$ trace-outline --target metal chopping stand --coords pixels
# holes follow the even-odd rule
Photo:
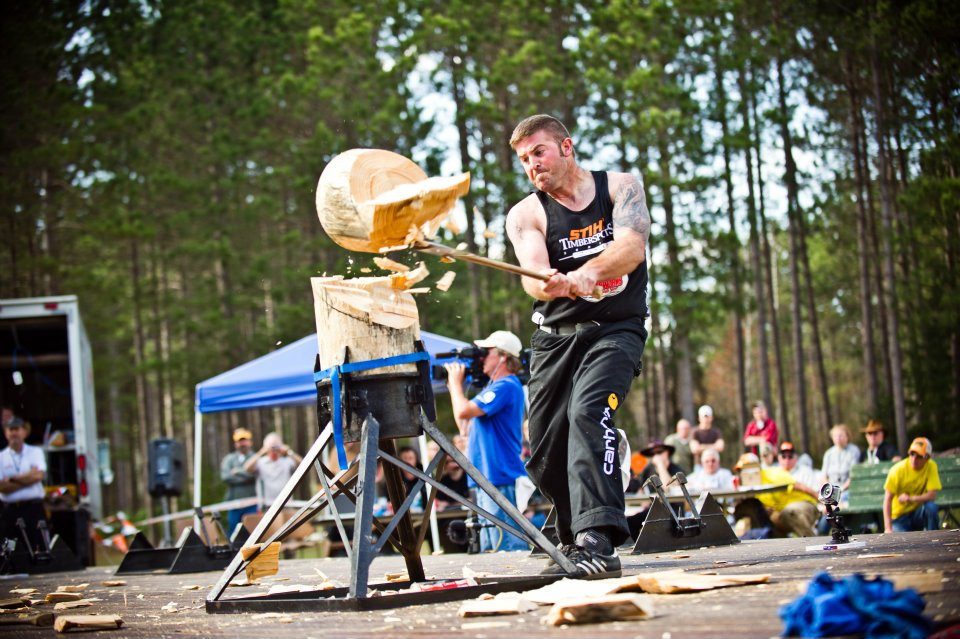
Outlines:
[[[417,373],[381,374],[352,378],[351,372],[367,371],[397,363],[397,358],[350,363],[348,347],[342,364],[333,371],[320,371],[319,356],[315,365],[320,433],[296,471],[244,544],[244,548],[281,541],[328,506],[343,540],[347,539],[345,524],[333,500],[342,494],[355,503],[353,540],[345,546],[351,562],[350,587],[346,588],[223,599],[226,588],[258,554],[253,554],[245,561],[239,551],[206,598],[206,612],[362,610],[381,609],[471,598],[483,593],[535,588],[559,579],[555,576],[500,577],[473,585],[456,584],[453,580],[427,584],[420,552],[436,491],[540,549],[571,575],[576,569],[572,563],[490,483],[435,425],[436,412],[428,357],[420,341],[415,342],[413,353],[399,357],[417,364]],[[450,455],[508,516],[509,522],[499,518],[439,483],[445,456]],[[398,459],[394,439],[416,437],[426,432],[441,448],[423,472]],[[408,581],[370,585],[370,565],[387,543],[405,558]],[[267,534],[298,485],[311,470],[317,473],[321,489],[273,534]],[[360,454],[344,469],[335,471],[326,465],[322,454],[331,440],[339,438],[333,423],[342,421],[342,441],[360,443]],[[375,484],[378,462],[382,464],[388,495],[395,514],[388,522],[373,515],[376,496]],[[425,483],[431,488],[418,535],[410,509]],[[403,470],[417,478],[408,495],[401,478]],[[419,582],[420,591],[406,590]],[[379,595],[387,590],[400,593]]]

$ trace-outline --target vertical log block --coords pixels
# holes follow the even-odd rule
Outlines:
[[[368,360],[410,353],[415,340],[419,339],[419,316],[412,293],[392,288],[389,277],[369,277],[349,279],[336,276],[311,279],[314,296],[320,362],[323,369],[343,363],[344,347],[349,347],[351,361]],[[388,373],[416,373],[416,364],[410,363],[355,374],[356,377]]]

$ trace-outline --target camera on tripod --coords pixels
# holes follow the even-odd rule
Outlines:
[[[818,498],[820,502],[824,505],[826,512],[826,518],[831,526],[831,534],[832,538],[835,543],[848,543],[850,537],[851,531],[844,527],[841,514],[839,508],[841,493],[840,487],[829,482],[822,485],[819,491]]]
[[[483,361],[489,349],[473,345],[443,353],[438,353],[434,356],[434,360],[459,360],[466,366],[466,378],[469,385],[476,389],[481,389],[489,383],[489,378],[483,371]],[[526,385],[530,378],[530,363],[531,349],[527,348],[522,350],[520,355],[521,369],[517,376],[522,384]],[[448,377],[447,372],[442,364],[432,365],[431,376],[434,380],[445,381]]]
[[[449,524],[447,530],[447,536],[454,543],[461,546],[466,544],[468,554],[476,554],[480,552],[480,531],[485,528],[490,528],[496,525],[486,522],[482,522],[476,517],[471,515],[464,520],[452,520]]]

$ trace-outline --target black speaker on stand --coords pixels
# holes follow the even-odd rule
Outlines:
[[[181,496],[184,480],[184,451],[182,443],[176,440],[165,438],[158,438],[150,441],[148,459],[148,491],[151,496],[160,499],[163,515],[167,516],[170,512],[169,501],[170,496]],[[163,524],[163,547],[173,545],[170,520],[165,520]]]

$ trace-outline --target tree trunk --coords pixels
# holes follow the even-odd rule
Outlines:
[[[669,263],[668,276],[672,309],[675,321],[672,339],[673,350],[675,355],[677,382],[677,398],[681,416],[693,422],[696,415],[693,398],[693,382],[689,338],[688,314],[684,309],[685,302],[682,284],[681,265],[672,192],[672,157],[665,131],[660,131],[658,135],[659,162],[662,180],[663,202],[665,217],[665,235]]]
[[[742,426],[748,422],[747,403],[747,390],[745,366],[745,353],[743,319],[743,295],[740,262],[741,245],[736,230],[736,221],[734,191],[732,177],[729,123],[727,115],[727,100],[723,77],[723,71],[720,65],[721,53],[718,45],[714,51],[716,64],[715,71],[715,79],[717,87],[717,106],[722,133],[721,143],[723,151],[724,168],[723,172],[727,201],[727,216],[729,228],[728,254],[730,258],[732,293],[731,306],[734,312],[734,332],[737,384],[736,407],[737,423]]]
[[[778,117],[784,149],[785,171],[785,179],[787,191],[787,209],[789,225],[789,264],[792,294],[791,307],[796,387],[796,400],[802,448],[806,452],[810,452],[809,428],[807,410],[802,314],[802,292],[800,286],[798,255],[800,250],[798,220],[798,187],[796,175],[796,167],[792,153],[792,137],[788,125],[789,117],[786,99],[786,91],[782,60],[779,56],[775,59],[778,81],[777,85],[779,113]]]
[[[816,310],[811,269],[809,263],[809,254],[807,248],[806,238],[807,232],[804,212],[797,207],[798,234],[800,253],[800,262],[805,282],[804,289],[809,321],[811,328],[811,340],[813,348],[815,369],[821,403],[822,429],[827,430],[832,427],[832,416],[831,405],[820,336],[818,315]]]
[[[150,274],[151,294],[150,293],[152,338],[156,365],[155,377],[156,399],[156,421],[159,434],[164,437],[171,437],[173,433],[170,427],[171,417],[167,409],[169,405],[164,400],[168,393],[168,387],[165,381],[166,360],[163,355],[162,334],[161,291],[159,273],[159,264],[160,258],[155,239],[151,244]]]
[[[874,349],[872,293],[869,270],[870,252],[869,248],[867,211],[864,199],[865,182],[859,142],[861,126],[859,92],[855,81],[852,58],[848,53],[844,58],[844,77],[849,99],[848,105],[849,111],[848,127],[855,174],[857,207],[857,232],[859,287],[859,300],[861,311],[861,342],[867,401],[867,413],[870,418],[876,418],[879,402],[879,393],[876,363]]]
[[[757,183],[759,199],[759,207],[758,212],[762,245],[763,268],[764,272],[773,345],[774,365],[777,377],[778,402],[775,408],[776,420],[782,431],[782,438],[792,442],[792,436],[786,397],[786,387],[783,366],[779,322],[773,276],[774,266],[766,216],[762,162],[760,120],[757,111],[756,95],[752,91],[748,96],[754,124],[752,137],[754,150],[757,160]]]
[[[887,297],[881,271],[880,246],[878,227],[878,218],[873,193],[871,170],[868,160],[869,155],[866,124],[861,116],[860,139],[860,153],[862,161],[862,169],[865,179],[867,211],[867,224],[870,242],[872,275],[874,284],[873,288],[877,297],[877,315],[879,319],[882,354],[882,361],[884,369],[884,380],[879,397],[884,397],[884,412],[889,409],[890,390],[892,386],[892,369],[888,355],[890,351],[889,342],[889,334],[887,330]],[[882,393],[886,389],[886,396]]]
[[[741,95],[740,109],[743,122],[743,134],[745,138],[744,157],[746,166],[748,191],[747,200],[749,231],[749,245],[751,266],[757,306],[757,333],[759,373],[762,399],[767,406],[772,406],[767,337],[766,332],[767,322],[764,278],[760,255],[760,245],[754,184],[753,161],[750,141],[751,135],[749,105],[746,97],[749,91],[745,73],[742,69],[738,74],[738,84]]]
[[[873,80],[875,115],[876,120],[875,133],[881,200],[881,221],[882,227],[881,240],[884,281],[888,295],[887,320],[887,330],[889,334],[889,354],[892,376],[891,396],[893,401],[895,426],[898,448],[902,451],[906,449],[907,441],[906,418],[903,383],[902,358],[899,336],[899,327],[896,276],[891,238],[894,224],[893,195],[889,180],[890,171],[886,145],[886,123],[885,102],[881,78],[882,72],[875,41],[870,51]]]
[[[139,245],[137,238],[130,240],[130,261],[133,292],[134,346],[134,374],[137,402],[137,454],[133,455],[135,468],[147,469],[149,440],[151,436],[150,417],[151,413],[145,371],[145,340],[142,316],[142,302]],[[144,493],[146,511],[152,515],[152,500],[149,494]]]
[[[469,135],[466,117],[466,99],[463,88],[463,80],[461,76],[461,65],[453,62],[450,66],[452,90],[455,106],[455,121],[458,137],[461,168],[462,173],[469,171],[473,163],[469,154]],[[482,335],[479,300],[488,298],[481,298],[479,278],[479,267],[474,263],[468,261],[467,270],[471,293],[469,297],[470,311],[470,319],[472,334],[478,338]],[[467,223],[467,242],[469,251],[476,254],[477,248],[474,210],[475,206],[474,196],[468,191],[463,197]]]

